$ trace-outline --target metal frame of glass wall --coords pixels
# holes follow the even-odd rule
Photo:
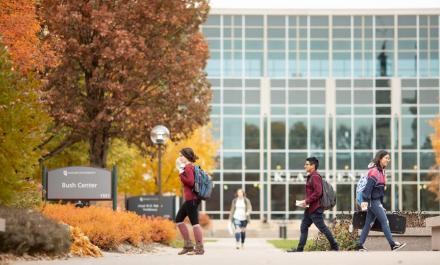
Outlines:
[[[421,11],[397,11],[390,15],[384,11],[368,13],[364,11],[318,11],[313,15],[306,11],[288,15],[285,11],[268,11],[264,14],[248,10],[213,10],[202,30],[208,42],[211,56],[206,69],[212,84],[213,96],[211,117],[214,136],[222,142],[218,155],[218,167],[214,174],[215,184],[213,199],[202,206],[215,219],[228,219],[229,207],[237,188],[244,188],[253,205],[253,219],[273,219],[298,218],[303,212],[295,206],[295,200],[303,199],[305,178],[303,167],[305,158],[314,155],[320,160],[320,171],[337,189],[337,205],[331,214],[352,212],[356,182],[377,150],[384,149],[391,151],[392,163],[387,172],[388,182],[384,207],[390,210],[414,210],[434,214],[440,214],[440,203],[433,200],[434,196],[427,188],[432,172],[430,168],[435,162],[429,137],[433,131],[428,122],[440,113],[439,94],[439,10]]]

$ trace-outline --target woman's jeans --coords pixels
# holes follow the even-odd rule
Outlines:
[[[365,224],[362,230],[359,241],[359,245],[363,245],[365,242],[369,232],[375,221],[377,217],[377,219],[380,223],[385,236],[390,246],[394,246],[395,243],[392,237],[385,209],[384,209],[380,200],[371,200],[370,204],[368,208]]]

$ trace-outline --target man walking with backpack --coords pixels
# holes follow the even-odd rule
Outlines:
[[[325,235],[331,246],[331,250],[338,251],[339,247],[330,230],[325,224],[323,215],[324,209],[322,206],[320,201],[323,194],[323,180],[317,170],[319,166],[319,160],[315,157],[310,157],[306,159],[304,168],[308,174],[305,188],[306,190],[306,199],[298,202],[297,206],[305,208],[304,215],[302,220],[300,229],[301,233],[300,239],[297,247],[287,251],[290,252],[302,252],[306,243],[308,235],[308,230],[312,223],[319,229],[319,231]]]

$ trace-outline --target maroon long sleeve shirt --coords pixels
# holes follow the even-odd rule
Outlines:
[[[320,199],[322,195],[322,179],[320,175],[316,170],[308,175],[305,188],[306,190],[306,198],[305,200],[306,204],[309,204],[309,208],[308,206],[307,211],[309,214],[314,213],[317,209],[321,207],[320,203]]]
[[[195,181],[194,172],[194,167],[193,165],[189,163],[190,164],[185,165],[184,170],[179,176],[182,183],[184,187],[183,196],[184,194],[184,200],[186,201],[193,200],[197,199],[197,196],[192,190],[194,186]]]

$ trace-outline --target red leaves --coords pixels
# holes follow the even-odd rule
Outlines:
[[[48,86],[51,112],[57,121],[70,128],[84,139],[93,132],[106,130],[106,137],[117,137],[124,138],[139,145],[149,145],[149,130],[158,123],[169,125],[173,137],[186,135],[196,126],[206,123],[208,119],[208,109],[211,93],[203,70],[208,56],[207,44],[198,30],[199,25],[206,19],[208,7],[207,2],[198,0],[186,1],[163,1],[159,0],[143,1],[130,0],[118,1],[68,1],[42,0],[42,10],[50,32],[63,40],[61,64],[50,72]]]

